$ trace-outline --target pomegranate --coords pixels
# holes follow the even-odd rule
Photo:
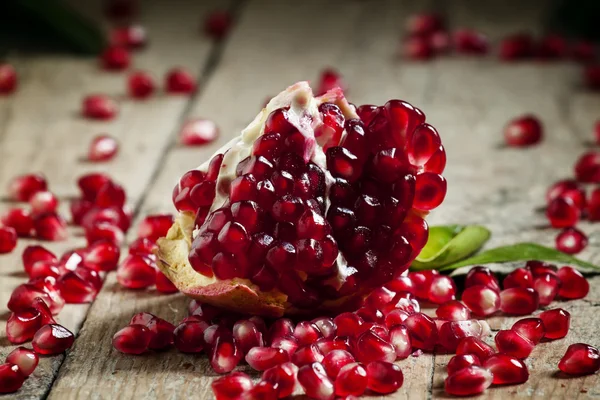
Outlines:
[[[567,299],[580,299],[586,297],[589,291],[589,283],[585,277],[580,272],[574,268],[569,266],[564,266],[557,271],[557,276],[561,283],[558,293],[559,296]]]
[[[366,366],[368,382],[367,383],[367,388],[376,393],[383,394],[388,394],[397,391],[402,385],[404,381],[403,373],[398,365],[382,361],[373,361]]]
[[[197,169],[183,175],[173,192],[173,201],[180,213],[166,237],[158,240],[158,267],[185,294],[203,302],[232,310],[267,316],[312,312],[316,306],[330,310],[356,309],[363,295],[401,275],[427,242],[428,229],[424,216],[441,203],[446,194],[446,180],[441,176],[445,163],[445,152],[436,129],[426,123],[422,112],[404,101],[393,100],[367,114],[365,106],[360,108],[363,119],[345,99],[340,89],[334,89],[315,99],[307,83],[299,82],[275,97],[243,132]],[[440,299],[451,299],[451,287]]]
[[[561,371],[570,375],[583,375],[592,374],[600,370],[600,354],[597,348],[583,343],[577,343],[569,346],[565,354],[558,364],[558,366]]]
[[[0,95],[9,94],[15,91],[17,87],[18,83],[18,77],[16,72],[13,66],[9,64],[0,64]]]

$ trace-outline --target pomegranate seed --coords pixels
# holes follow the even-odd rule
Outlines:
[[[155,85],[154,78],[148,72],[142,71],[135,71],[129,75],[127,83],[129,96],[136,99],[146,99],[152,95],[155,91]]]
[[[122,230],[117,226],[110,223],[104,222],[96,223],[88,229],[86,229],[85,235],[89,246],[99,241],[108,241],[113,243],[118,246],[122,245],[124,241],[124,234]]]
[[[188,146],[204,145],[208,143],[212,142],[218,138],[220,131],[216,124],[212,120],[198,118],[198,119],[189,120],[182,128],[180,132],[180,141],[183,145]]]
[[[393,362],[396,358],[396,351],[393,345],[370,330],[361,334],[357,339],[355,345],[355,355],[359,362],[368,363],[374,361],[384,361]]]
[[[487,325],[485,321],[471,320],[466,321],[444,322],[439,329],[439,344],[449,351],[456,351],[458,345],[461,340],[466,337],[471,337],[482,338],[486,333]]]
[[[298,370],[298,367],[293,364],[288,362],[274,367],[263,372],[262,381],[272,384],[277,390],[277,397],[280,399],[291,396],[294,391],[296,384],[296,378]]]
[[[246,374],[242,372],[234,372],[226,376],[221,377],[212,381],[211,386],[213,393],[215,396],[216,400],[233,400],[240,399],[243,393],[245,393],[252,389],[253,385],[251,378]]]
[[[366,297],[364,302],[365,306],[374,309],[381,309],[393,299],[396,294],[395,292],[385,287],[381,287],[374,290]]]
[[[28,237],[32,235],[34,228],[33,218],[28,210],[18,208],[14,208],[8,210],[0,215],[0,224],[9,227],[14,228],[16,232],[19,237]]]
[[[500,330],[495,337],[495,342],[499,353],[508,355],[523,359],[528,357],[531,353],[535,345],[529,340],[521,336],[515,330]]]
[[[172,215],[168,214],[164,215],[151,215],[146,217],[140,224],[138,228],[138,238],[146,238],[155,242],[161,237],[165,237],[172,224],[174,220]]]
[[[30,283],[18,286],[13,292],[7,306],[11,311],[16,312],[23,311],[29,308],[35,298],[39,297],[50,307],[56,306],[51,298],[45,287],[43,287],[44,283],[42,281],[42,287],[38,287],[38,285]],[[54,313],[58,313],[59,309],[55,307]]]
[[[483,362],[483,367],[487,369],[492,373],[493,377],[492,383],[497,385],[518,384],[526,382],[529,377],[529,373],[525,364],[519,359],[515,357],[503,354],[495,354]]]
[[[477,285],[466,288],[462,295],[462,300],[472,313],[479,316],[488,316],[493,314],[501,308],[501,295],[495,290],[489,287],[481,285]]]
[[[570,375],[584,375],[596,373],[600,368],[600,354],[597,348],[583,343],[576,343],[571,345],[570,345],[565,354],[559,362],[558,366],[561,371]]]
[[[235,323],[233,327],[233,335],[240,350],[244,355],[247,354],[250,349],[254,347],[264,347],[263,336],[256,324],[249,320],[240,320]]]
[[[70,348],[74,342],[74,334],[62,326],[57,324],[51,324],[44,326],[37,331],[32,342],[33,349],[39,354],[46,355],[53,355],[61,353]]]
[[[551,264],[541,261],[533,260],[527,261],[527,262],[525,267],[531,271],[534,278],[547,274],[556,275],[557,268],[555,265]]]
[[[126,69],[130,64],[130,56],[128,51],[126,48],[118,46],[110,46],[104,50],[100,56],[100,61],[103,68],[107,70],[111,70],[116,71]]]
[[[16,247],[17,243],[17,233],[15,229],[11,227],[5,226],[0,226],[0,254],[10,253]]]
[[[297,340],[292,336],[285,336],[281,337],[277,337],[271,341],[271,347],[278,348],[282,349],[287,352],[290,357],[291,358],[297,350],[299,346]]]
[[[148,256],[153,254],[158,248],[157,244],[153,241],[149,239],[145,238],[139,238],[132,242],[129,246],[129,254],[135,254],[144,255]]]
[[[22,311],[12,313],[6,325],[6,329],[7,337],[12,344],[19,344],[31,340],[37,331],[42,325],[42,318],[40,312],[32,308],[29,308]]]
[[[539,120],[534,115],[527,115],[515,119],[509,122],[509,124],[505,127],[504,134],[505,140],[507,145],[513,147],[522,147],[534,145],[540,142],[543,138],[543,128]]]
[[[591,193],[587,207],[587,216],[590,221],[600,221],[600,188],[595,188]]]
[[[84,273],[88,271],[93,272],[83,267],[79,267],[74,271],[70,271],[60,277],[57,283],[57,287],[65,301],[70,304],[79,304],[92,302],[97,296],[99,289],[91,282],[85,279]]]
[[[36,234],[39,239],[51,241],[60,241],[65,240],[68,236],[67,226],[65,220],[59,215],[55,213],[45,213],[35,218],[34,223]]]
[[[176,348],[180,351],[186,353],[199,353],[205,348],[206,344],[204,340],[204,334],[209,325],[206,321],[196,320],[192,321],[183,322],[176,327],[174,331],[174,343]]]
[[[366,390],[368,381],[367,372],[363,365],[358,363],[352,363],[345,366],[340,370],[335,382],[335,394],[338,396],[349,396],[347,395],[361,396]]]
[[[25,248],[22,255],[22,260],[24,268],[29,276],[34,264],[41,261],[46,262],[53,263],[57,263],[58,261],[57,257],[53,253],[46,249],[42,246],[36,245],[32,245]]]
[[[155,283],[157,291],[164,294],[171,294],[179,292],[179,289],[172,283],[170,279],[159,270],[156,270],[156,281]]]
[[[408,292],[414,294],[415,289],[412,280],[407,276],[400,276],[386,283],[385,287],[391,291],[396,292]]]
[[[577,207],[581,210],[585,209],[586,203],[586,194],[584,189],[581,184],[574,180],[562,180],[553,184],[548,190],[546,194],[546,201],[549,203],[556,198],[561,197],[566,197],[570,198]]]
[[[565,198],[559,197],[550,202],[546,211],[546,215],[552,227],[557,228],[566,228],[574,226],[577,222],[580,216],[580,211],[575,204],[570,198]]]
[[[505,277],[503,281],[503,285],[504,289],[519,287],[524,288],[533,288],[533,276],[530,270],[526,268],[517,268]]]
[[[590,183],[596,183],[600,182],[600,153],[594,151],[590,151],[583,154],[578,160],[575,165],[575,173],[576,177],[579,182]]]
[[[583,72],[584,80],[589,89],[596,90],[600,89],[600,65],[589,65],[584,68]]]
[[[209,14],[204,22],[204,31],[206,35],[216,40],[220,40],[227,36],[228,33],[231,28],[233,21],[232,17],[230,13],[226,11],[216,10]]]
[[[56,212],[58,205],[58,200],[51,192],[47,191],[41,191],[36,193],[31,197],[29,201],[32,211],[33,215],[40,215],[46,213],[51,213]]]
[[[210,359],[210,363],[214,371],[218,373],[224,373],[231,372],[239,363],[243,356],[238,347],[234,338],[229,334],[222,334],[217,337],[212,349]]]
[[[471,314],[468,308],[460,302],[456,300],[451,300],[446,302],[440,306],[436,309],[436,314],[438,318],[448,321],[462,321],[467,320],[471,318]]]
[[[480,339],[476,337],[466,337],[461,339],[456,349],[456,354],[461,355],[474,354],[481,361],[485,362],[488,358],[495,354],[494,349],[486,343]]]
[[[110,40],[111,45],[131,49],[137,49],[145,46],[147,39],[146,29],[140,25],[129,25],[115,28],[111,31]]]
[[[166,74],[165,81],[165,85],[167,93],[176,94],[190,94],[196,90],[196,81],[194,77],[187,71],[181,68],[173,68]]]
[[[303,388],[307,396],[314,399],[325,400],[333,400],[335,397],[335,392],[334,385],[327,375],[323,367],[320,363],[315,363],[307,365],[300,368],[297,375],[298,381]]]
[[[298,341],[298,345],[302,346],[314,343],[319,339],[323,337],[316,324],[307,321],[303,321],[298,323],[294,330],[293,335]]]
[[[33,195],[38,192],[47,190],[47,182],[44,176],[40,174],[29,174],[15,177],[9,183],[7,192],[9,197],[14,200],[25,202],[30,200]]]
[[[471,366],[481,366],[480,360],[476,355],[470,354],[463,354],[457,355],[452,357],[448,363],[447,368],[448,376],[454,375],[458,371]]]
[[[316,344],[311,344],[300,348],[292,355],[291,359],[292,363],[293,363],[299,367],[316,362],[323,362],[324,356]]]
[[[545,330],[544,337],[553,340],[562,338],[566,336],[570,327],[570,313],[563,309],[559,308],[557,309],[553,309],[542,312],[538,317],[542,320]]]
[[[568,299],[580,299],[586,297],[589,291],[589,284],[587,280],[580,272],[573,268],[568,266],[566,266],[559,269],[557,273],[558,277],[561,281],[561,285],[558,294],[561,297]]]
[[[536,346],[540,341],[546,334],[546,330],[545,326],[543,322],[540,318],[526,318],[518,321],[513,325],[511,329],[524,338],[528,339],[530,341]]]
[[[326,339],[333,339],[336,335],[337,327],[333,319],[326,317],[318,317],[320,318],[313,319],[311,323],[315,324],[322,336]]]
[[[428,298],[432,303],[437,304],[442,304],[455,299],[456,287],[453,279],[447,276],[442,275],[434,277],[430,285]]]
[[[6,362],[12,364],[17,365],[21,374],[26,377],[30,376],[34,371],[38,365],[39,359],[38,355],[33,351],[24,347],[18,347],[9,354],[6,358]]]
[[[596,143],[600,143],[600,120],[597,120],[594,126],[594,134]]]
[[[117,279],[122,286],[131,289],[141,289],[146,288],[155,284],[156,278],[156,270],[153,262],[149,258],[136,254],[134,255],[128,255],[118,268],[117,273]]]
[[[396,309],[391,311],[386,315],[385,319],[385,323],[388,328],[390,328],[394,326],[403,324],[404,320],[410,315],[409,313],[403,310]]]
[[[456,396],[470,396],[484,392],[492,383],[493,379],[492,373],[486,369],[474,365],[462,369],[447,377],[445,381],[445,389],[446,393]]]
[[[399,366],[388,362],[378,361],[370,362],[366,367],[368,380],[367,388],[376,393],[383,394],[387,394],[395,392],[402,386],[404,379],[403,374]]]
[[[337,327],[337,336],[353,336],[360,331],[360,328],[364,322],[361,317],[353,313],[346,312],[340,314],[334,318],[334,322]]]
[[[414,293],[418,298],[423,299],[428,299],[429,289],[434,278],[440,274],[435,270],[428,270],[426,271],[409,272],[408,276],[412,282],[414,289],[415,289]]]
[[[148,346],[150,349],[159,350],[163,350],[171,347],[174,343],[174,334],[175,326],[168,322],[151,314],[148,314],[152,317],[145,323],[141,324],[148,328],[151,334],[151,339]],[[133,318],[130,324],[134,325]]]
[[[422,13],[413,15],[408,18],[405,28],[409,34],[418,35],[427,35],[432,33],[436,31],[445,29],[445,25],[444,21],[440,15],[432,13]]]
[[[289,354],[285,350],[278,348],[258,347],[254,347],[248,351],[245,358],[247,363],[254,369],[258,371],[263,371],[283,363],[290,361]]]
[[[325,355],[325,356],[321,362],[327,374],[331,379],[335,380],[341,368],[344,366],[355,362],[355,358],[352,354],[345,350],[339,349],[334,349]]]
[[[499,55],[500,59],[507,61],[522,60],[530,57],[533,55],[534,47],[533,39],[530,34],[520,33],[504,38],[500,44]]]
[[[488,44],[487,37],[481,33],[466,29],[462,29],[455,32],[453,37],[456,50],[459,53],[473,55],[480,55],[488,53]]]
[[[16,89],[18,85],[18,79],[17,74],[13,66],[9,64],[0,64],[0,95],[3,95],[13,93]]]
[[[436,324],[431,318],[424,314],[420,313],[416,313],[409,316],[404,322],[404,324],[408,329],[413,347],[425,350],[432,350],[437,342],[438,338],[438,332]]]
[[[495,275],[489,268],[482,266],[475,266],[469,270],[465,280],[465,288],[477,285],[482,285],[497,291],[500,291],[499,283]]]
[[[406,58],[414,60],[427,60],[431,58],[434,54],[434,52],[428,37],[420,36],[412,36],[404,40],[403,46],[403,53]]]
[[[126,354],[141,354],[147,351],[152,335],[150,331],[146,326],[136,324],[125,327],[113,335],[112,343],[114,348],[119,351]]]
[[[341,88],[342,90],[346,90],[341,74],[337,71],[331,68],[326,68],[321,72],[320,77],[319,83],[317,91],[316,90],[317,95],[322,95],[331,90],[337,87]]]
[[[78,180],[78,185],[83,195],[84,199],[91,201],[95,201],[97,196],[100,191],[107,183],[111,182],[111,180],[108,176],[101,173],[91,173],[86,175],[81,176]]]
[[[116,139],[111,136],[107,135],[98,135],[92,139],[88,151],[88,160],[92,162],[101,162],[111,160],[117,154],[119,145]]]
[[[396,325],[391,327],[389,331],[390,343],[394,346],[396,354],[396,359],[404,359],[408,357],[412,352],[412,344],[409,333],[407,329],[404,325]]]
[[[90,245],[86,250],[82,258],[82,265],[87,268],[99,271],[111,271],[116,269],[120,255],[120,249],[115,243],[108,241],[97,241]]]
[[[555,275],[551,274],[544,274],[534,278],[534,290],[538,293],[539,301],[539,305],[544,306],[550,304],[554,299],[558,293],[561,284],[560,280]]]
[[[501,311],[507,314],[516,315],[524,315],[531,314],[539,307],[539,295],[534,289],[515,287],[517,288],[504,289],[500,294],[501,303],[500,306]]]
[[[87,118],[101,120],[109,120],[114,118],[118,111],[117,103],[113,99],[106,95],[98,94],[90,95],[84,98],[82,104],[82,115]]]
[[[10,363],[0,364],[0,393],[12,393],[18,391],[22,386],[26,377],[22,374],[18,366]],[[0,89],[2,89],[2,75],[1,64],[0,67]]]
[[[567,52],[567,45],[566,40],[562,37],[554,34],[550,34],[549,36],[543,37],[538,45],[536,50],[536,54],[539,58],[548,60],[551,59],[557,59],[565,57]]]

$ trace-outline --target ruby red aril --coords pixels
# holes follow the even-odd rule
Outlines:
[[[46,179],[42,174],[27,174],[25,175],[21,175],[14,178],[9,182],[7,190],[8,197],[11,199],[23,202],[29,201],[34,194],[40,191],[46,191],[48,187]]]
[[[356,343],[354,345],[354,354],[358,361],[364,363],[368,363],[374,361],[382,361],[393,362],[396,358],[396,351],[393,345],[370,330],[365,332],[364,332],[356,339]]]
[[[355,362],[354,356],[349,352],[345,350],[339,349],[335,349],[326,354],[321,362],[327,374],[331,379],[335,380],[339,372],[342,367],[351,363]]]
[[[335,397],[335,390],[334,385],[327,375],[323,367],[320,363],[314,363],[301,367],[298,372],[297,378],[305,393],[308,397],[319,400],[333,400]]]
[[[432,350],[436,344],[438,339],[438,330],[434,321],[427,315],[420,313],[416,313],[409,316],[404,322],[404,324],[408,329],[413,347],[425,350]]]
[[[173,216],[169,214],[164,214],[160,215],[149,215],[142,221],[138,227],[138,238],[146,238],[153,241],[157,241],[160,237],[164,237],[167,233],[173,222]]]
[[[128,255],[119,266],[117,270],[117,281],[123,286],[129,289],[143,289],[155,284],[156,280],[156,269],[152,260],[142,255],[135,254],[133,255]]]
[[[459,301],[455,300],[451,300],[439,306],[436,310],[436,316],[442,320],[451,321],[462,321],[467,320],[471,318],[471,312],[464,304]]]
[[[20,208],[12,208],[7,210],[0,215],[0,224],[5,226],[14,228],[16,232],[19,237],[28,237],[32,235],[34,230],[34,224],[33,219],[29,210],[24,209]]]
[[[483,367],[487,369],[492,373],[493,377],[492,383],[496,385],[507,385],[525,383],[529,377],[529,371],[523,361],[515,357],[503,354],[497,354],[493,355],[483,362]]]
[[[553,60],[563,58],[567,55],[568,45],[564,37],[554,34],[550,34],[540,39],[535,52],[537,57],[542,59],[549,60]]]
[[[250,349],[254,347],[264,347],[263,335],[255,323],[249,320],[240,320],[235,323],[232,330],[233,335],[240,350],[244,355],[247,354]]]
[[[80,177],[77,182],[85,200],[91,201],[95,201],[98,193],[107,183],[111,182],[111,178],[102,173],[90,173]]]
[[[543,138],[543,127],[539,119],[532,115],[526,115],[517,118],[509,122],[507,126],[504,129],[504,138],[507,145],[513,147],[524,147],[534,145],[540,142]]]
[[[38,279],[29,283],[23,284],[14,289],[12,293],[7,306],[11,311],[16,312],[30,308],[35,298],[41,298],[52,311],[53,314],[57,314],[64,304],[64,300],[56,298],[58,292],[54,292],[55,288],[47,286],[44,280]]]
[[[181,129],[179,137],[181,143],[186,146],[195,146],[204,145],[214,141],[219,137],[220,130],[213,120],[198,118],[187,121]]]
[[[128,92],[130,97],[137,99],[146,99],[154,93],[156,89],[156,85],[154,79],[151,74],[145,71],[135,71],[128,76],[127,82],[127,86]]]
[[[34,220],[34,226],[37,238],[50,241],[60,241],[65,240],[68,236],[67,225],[65,220],[59,215],[55,213],[46,213],[36,217]]]
[[[340,314],[334,318],[334,322],[337,327],[337,336],[353,336],[359,332],[361,327],[364,322],[361,317],[354,313],[346,312]]]
[[[220,40],[227,36],[230,30],[233,23],[233,19],[231,15],[228,11],[219,10],[215,10],[210,13],[207,17],[204,22],[204,31],[206,35],[216,40]]]
[[[574,268],[569,266],[561,267],[557,272],[557,275],[561,282],[560,288],[558,292],[559,296],[566,299],[580,299],[586,297],[589,291],[589,283],[585,277],[580,272]]]
[[[586,206],[586,194],[584,186],[577,181],[570,179],[558,181],[548,189],[546,195],[546,201],[549,203],[556,198],[561,197],[569,197],[577,207],[582,211]]]
[[[11,227],[5,226],[0,226],[0,254],[9,253],[13,251],[17,244],[17,233],[15,229]]]
[[[114,348],[119,351],[126,354],[141,354],[147,351],[152,336],[148,328],[142,325],[134,324],[126,327],[117,332],[113,337],[112,342]]]
[[[587,203],[587,216],[588,220],[593,221],[600,221],[600,188],[595,188],[597,189],[592,190]]]
[[[83,267],[79,267],[74,271],[70,271],[60,277],[57,282],[57,286],[62,296],[68,304],[79,304],[92,302],[97,296],[99,289],[93,282],[86,279],[87,278],[86,273],[96,272]]]
[[[506,289],[500,292],[500,308],[503,313],[514,315],[524,315],[531,314],[539,307],[539,295],[534,289],[528,288],[515,287],[515,288]]]
[[[179,292],[179,290],[161,271],[157,269],[156,272],[156,281],[155,283],[157,291],[164,294],[171,294]]]
[[[361,396],[366,390],[368,381],[367,372],[364,366],[359,363],[352,363],[343,367],[339,372],[334,384],[336,396],[349,396],[347,395]]]
[[[283,336],[281,337],[277,337],[271,341],[271,347],[283,349],[285,351],[292,357],[298,349],[299,346],[297,340],[292,336]],[[320,349],[323,354],[325,352],[322,350],[327,342],[323,343],[319,341],[314,344]]]
[[[48,191],[39,191],[32,196],[29,201],[33,215],[41,215],[45,213],[51,213],[56,212],[58,205],[58,200],[55,195]]]
[[[246,374],[242,372],[234,372],[226,376],[221,377],[212,381],[211,387],[216,400],[235,400],[240,399],[242,395],[252,389],[253,383],[250,377]]]
[[[584,375],[596,373],[600,368],[600,354],[597,348],[583,343],[576,343],[569,346],[565,354],[559,362],[558,367],[563,372],[570,375]]]
[[[472,336],[461,339],[457,346],[456,351],[456,355],[463,355],[472,354],[476,356],[481,362],[485,362],[488,358],[495,354],[495,350],[491,346],[484,342],[480,339]]]
[[[14,344],[20,344],[31,340],[37,331],[42,325],[42,318],[40,312],[32,308],[28,308],[21,311],[13,312],[10,316],[6,324],[6,333],[9,341]]]
[[[486,36],[481,33],[467,29],[461,29],[454,32],[453,37],[454,47],[458,53],[472,55],[482,55],[488,53],[488,40]]]
[[[515,330],[500,330],[495,337],[495,341],[498,352],[502,354],[506,354],[512,356],[522,359],[527,358],[532,352],[534,347],[534,343],[518,334]]]
[[[297,366],[289,362],[287,362],[271,368],[263,372],[261,381],[270,383],[277,390],[277,398],[281,399],[290,396],[294,391],[296,384],[296,378],[298,370]]]
[[[18,85],[18,77],[16,72],[13,66],[9,64],[0,64],[0,95],[4,95],[12,93],[15,91]]]
[[[530,260],[526,262],[525,268],[529,269],[532,273],[533,278],[547,274],[556,275],[557,268],[556,265],[541,261],[537,260]]]
[[[593,64],[585,67],[583,71],[583,75],[584,81],[588,88],[593,89],[591,90],[596,90],[600,89],[600,64]]]
[[[314,343],[323,336],[316,324],[308,321],[303,321],[298,323],[294,329],[293,336],[298,340],[298,344],[301,346]]]
[[[497,278],[493,272],[489,268],[482,266],[475,266],[470,269],[465,279],[465,288],[477,285],[481,285],[490,288],[494,290],[500,291],[500,287]]]
[[[427,300],[428,299],[430,287],[433,280],[436,276],[439,276],[439,272],[436,270],[427,270],[421,271],[409,272],[408,276],[412,283],[414,288],[414,293],[418,298]]]
[[[598,120],[594,125],[594,135],[595,141],[596,143],[600,143],[600,120]]]
[[[291,362],[299,367],[316,362],[323,362],[324,356],[316,344],[312,344],[310,345],[306,345],[297,349],[291,357]]]
[[[0,393],[12,393],[18,391],[22,386],[26,378],[21,372],[18,366],[14,364],[10,363],[0,364]],[[2,67],[0,64],[0,90],[1,88],[1,77],[2,73],[1,68]]]
[[[596,183],[600,182],[600,153],[596,151],[589,151],[581,155],[575,165],[575,174],[576,178],[579,182],[588,183]]]
[[[505,38],[501,41],[499,49],[499,58],[505,61],[510,61],[521,60],[529,58],[533,55],[534,48],[534,44],[532,36],[526,33],[518,33]]]
[[[154,350],[163,350],[171,347],[174,343],[174,334],[175,326],[169,322],[150,314],[152,318],[151,317],[147,322],[142,324],[147,327],[151,334],[151,338],[148,347]]]
[[[210,364],[214,371],[221,374],[231,372],[239,363],[244,356],[240,350],[235,340],[231,334],[222,334],[217,337],[211,350],[210,359]]]
[[[195,91],[196,87],[196,79],[186,70],[180,67],[176,67],[168,71],[165,77],[165,89],[167,93],[174,94],[189,94]]]
[[[418,13],[410,16],[407,20],[405,27],[406,32],[413,35],[428,35],[440,30],[444,30],[446,25],[441,15],[434,13]]]
[[[316,91],[317,95],[321,95],[327,92],[336,88],[346,89],[343,81],[340,72],[332,68],[327,68],[320,72],[320,75],[318,87]]]
[[[504,289],[519,287],[524,288],[533,288],[533,276],[530,270],[526,268],[517,268],[510,273],[505,277],[503,281],[503,285]]]
[[[472,320],[462,321],[451,321],[442,323],[438,330],[438,343],[447,350],[455,352],[460,342],[463,338],[470,337],[481,338],[487,334],[487,323],[473,319]]]
[[[157,244],[153,241],[146,238],[139,238],[134,241],[130,243],[128,252],[131,254],[137,254],[144,255],[148,256],[153,254],[157,249]]]
[[[422,61],[427,60],[433,57],[434,53],[431,43],[428,37],[420,36],[411,36],[406,38],[402,44],[402,52],[404,56],[409,59]]]
[[[183,322],[178,325],[174,331],[174,343],[176,348],[183,353],[200,353],[206,346],[204,339],[204,334],[209,325],[207,322],[199,320],[189,320],[191,321]]]
[[[90,269],[98,271],[111,271],[116,269],[120,256],[120,249],[117,244],[106,240],[97,241],[86,248],[82,256],[82,265]]]
[[[81,111],[83,116],[87,118],[99,120],[109,120],[114,118],[118,111],[118,106],[115,100],[108,96],[103,94],[96,94],[92,95],[89,95],[84,98],[82,102],[82,107]]]
[[[6,362],[15,365],[17,365],[21,374],[26,377],[30,376],[36,368],[39,362],[39,356],[35,352],[30,349],[23,347],[18,347],[11,352],[6,358]]]
[[[412,314],[420,311],[420,306],[419,302],[415,299],[413,295],[407,292],[398,292],[392,300],[392,302],[387,305],[384,310],[388,314],[395,311],[403,311],[408,314]]]
[[[41,317],[41,325],[54,324],[56,322],[53,317],[52,313],[50,309],[44,301],[40,298],[34,298],[33,303],[32,301],[31,307],[40,313]]]
[[[484,392],[492,383],[493,379],[492,373],[487,369],[474,365],[462,369],[447,377],[444,384],[445,392],[448,394],[456,396],[470,396]]]
[[[545,306],[551,303],[554,299],[558,293],[561,283],[560,279],[558,279],[555,275],[551,274],[544,274],[534,278],[533,286],[539,297],[539,306]]]
[[[74,334],[62,326],[57,324],[51,324],[44,326],[37,331],[32,342],[33,349],[39,354],[44,355],[55,355],[63,352],[71,347],[74,342]]]
[[[50,277],[59,278],[64,271],[57,262],[39,261],[34,263],[30,270],[28,274],[30,279],[32,280],[40,278]]]
[[[381,361],[375,361],[370,363],[366,367],[368,380],[367,383],[367,388],[376,393],[381,394],[388,394],[397,391],[402,385],[404,381],[403,373],[398,365],[392,363]]]
[[[480,316],[488,316],[493,314],[501,308],[501,297],[498,291],[487,286],[477,285],[468,287],[464,290],[461,298],[462,302],[466,305],[473,314]]]
[[[130,58],[129,51],[125,47],[117,46],[108,46],[101,54],[100,57],[100,62],[102,67],[107,70],[117,71],[126,69],[130,64]]]
[[[544,336],[545,338],[546,330],[545,325],[541,318],[524,318],[514,323],[511,329],[521,336],[529,340],[536,346]]]
[[[433,277],[429,290],[428,300],[435,304],[442,304],[455,299],[455,295],[457,291],[456,286],[452,278],[448,276],[444,275]]]
[[[285,362],[290,361],[290,355],[284,350],[279,348],[259,347],[254,347],[249,350],[245,357],[246,362],[254,369],[258,371],[263,371]]]
[[[566,228],[574,226],[580,218],[581,212],[579,208],[575,204],[571,198],[565,197],[558,197],[550,202],[546,210],[546,215],[552,227],[557,228]]]
[[[458,371],[471,366],[481,366],[481,362],[477,356],[472,354],[462,354],[460,355],[456,355],[451,358],[446,367],[447,369],[448,376],[454,375]]]
[[[116,183],[111,181],[109,181],[102,186],[96,194],[95,203],[97,206],[105,208],[110,207],[124,207],[126,200],[126,194],[124,188]]]
[[[96,223],[85,231],[85,235],[89,246],[99,241],[109,241],[119,246],[122,245],[125,239],[124,236],[124,232],[117,226],[111,223],[103,222]]]
[[[415,289],[412,280],[407,276],[404,275],[397,277],[385,284],[385,288],[391,291],[396,292],[408,292],[414,294]]]
[[[119,149],[119,145],[116,139],[109,135],[98,135],[92,139],[88,149],[88,153],[87,157],[89,161],[94,162],[101,162],[110,160],[115,157]]]
[[[336,335],[337,327],[333,319],[328,317],[321,317],[311,320],[317,327],[319,331],[325,339],[333,339]]]
[[[273,400],[277,399],[277,391],[275,387],[271,383],[263,381],[259,381],[254,385],[255,386],[242,396],[242,399],[247,400],[255,400],[253,399],[262,400]]]
[[[545,311],[538,315],[538,316],[543,322],[545,330],[544,337],[551,340],[559,339],[566,336],[570,327],[570,313],[563,309],[559,308]]]
[[[147,39],[146,29],[140,25],[127,25],[115,27],[112,31],[111,30],[109,43],[113,46],[131,49],[137,49],[145,46]]]
[[[393,346],[395,350],[396,354],[396,359],[404,359],[408,357],[412,352],[412,344],[408,330],[404,325],[395,325],[389,329],[389,341]]]

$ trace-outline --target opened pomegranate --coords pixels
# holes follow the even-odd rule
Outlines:
[[[269,316],[306,312],[317,308],[339,311],[356,306],[359,300],[372,289],[388,282],[407,269],[427,241],[428,227],[424,217],[441,203],[446,193],[446,181],[441,175],[447,159],[437,130],[425,122],[425,115],[407,102],[392,99],[382,107],[364,106],[356,108],[347,102],[339,87],[315,98],[306,81],[292,86],[271,100],[251,124],[200,167],[183,175],[173,192],[173,201],[180,213],[166,237],[158,240],[159,267],[183,293],[203,302],[234,310]]]

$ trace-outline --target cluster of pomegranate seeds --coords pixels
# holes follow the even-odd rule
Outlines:
[[[205,34],[209,37],[215,40],[220,40],[227,36],[231,28],[233,23],[233,19],[231,15],[228,11],[217,10],[210,13],[205,20],[203,29]]]
[[[135,71],[129,75],[127,83],[128,87],[128,92],[131,97],[137,99],[145,99],[151,96],[155,91],[156,85],[152,76],[148,72],[142,71]]]
[[[402,44],[402,52],[405,57],[416,60],[426,60],[432,58],[434,55],[446,53],[450,48],[451,44],[450,35],[446,28],[445,22],[440,15],[427,13],[411,16],[408,20],[405,28],[406,32],[406,37]]]
[[[0,95],[4,95],[12,93],[15,91],[18,85],[18,79],[17,74],[13,66],[9,64],[0,64]]]
[[[107,70],[116,71],[124,70],[129,67],[131,61],[129,52],[127,48],[121,46],[111,45],[102,52],[100,56],[100,63],[103,68]]]
[[[114,118],[118,112],[118,105],[116,101],[107,95],[101,94],[92,94],[83,98],[81,112],[84,117],[97,120],[110,120]]]
[[[181,143],[186,146],[192,146],[203,145],[212,142],[218,138],[220,131],[215,122],[211,120],[198,118],[199,119],[193,119],[186,122],[181,129],[179,137]]]
[[[524,147],[538,144],[543,138],[543,128],[541,123],[534,115],[525,115],[510,121],[504,130],[504,137],[507,145],[513,147]]]
[[[104,135],[99,135],[93,138],[90,144],[88,151],[88,160],[92,162],[102,162],[110,160],[115,157],[118,151],[119,147],[118,141],[112,136],[102,134]]]

